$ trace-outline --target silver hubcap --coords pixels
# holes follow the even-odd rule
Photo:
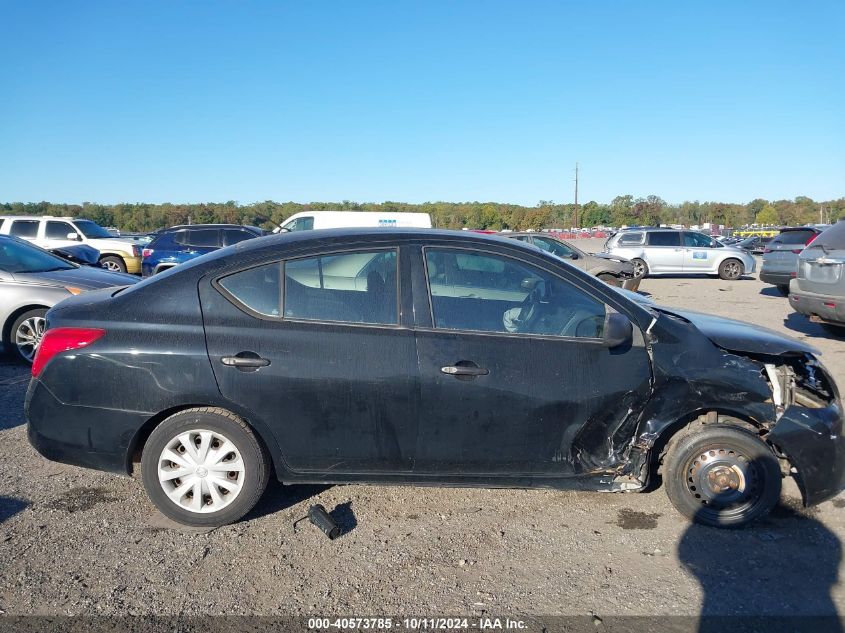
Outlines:
[[[641,277],[644,274],[645,268],[644,264],[639,261],[634,263],[634,276],[637,278]]]
[[[728,262],[725,266],[726,277],[734,278],[739,277],[740,273],[740,269],[739,265],[735,262]]]
[[[163,450],[158,460],[158,478],[163,490],[172,501],[182,508],[197,513],[217,512],[232,503],[243,488],[245,473],[243,461],[237,447],[225,436],[215,431],[200,429],[185,432],[172,439]]]
[[[31,362],[34,358],[43,336],[46,322],[43,317],[31,317],[21,323],[15,333],[15,344],[21,355],[27,360]]]
[[[107,260],[101,263],[107,270],[120,273],[121,269],[118,263],[112,260]]]

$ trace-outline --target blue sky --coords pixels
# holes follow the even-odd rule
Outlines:
[[[540,200],[571,201],[574,162],[581,165],[581,200],[609,201],[618,194],[659,195],[671,202],[694,200],[747,201],[755,197],[826,199],[845,196],[845,2],[459,2],[327,2],[27,2],[0,0],[0,201],[131,202],[398,200],[411,202],[480,200],[534,204]]]

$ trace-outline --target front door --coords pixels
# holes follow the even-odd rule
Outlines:
[[[686,231],[683,233],[684,247],[684,272],[703,272],[714,269],[714,262],[716,255],[711,238],[694,231]]]
[[[602,301],[566,279],[518,259],[486,251],[426,247],[418,263],[426,269],[414,278],[427,280],[431,311],[431,327],[418,327],[417,336],[421,390],[419,436],[415,474],[435,473],[456,476],[574,475],[611,468],[615,461],[614,448],[631,439],[629,412],[640,407],[649,394],[650,364],[640,333],[635,329],[635,344],[628,349],[607,349],[601,339],[607,307]]]
[[[344,473],[407,472],[412,468],[417,432],[417,368],[413,330],[400,326],[397,273],[398,261],[396,248],[308,256],[268,263],[201,283],[201,296],[209,357],[222,395],[272,430],[288,468],[296,472]]]

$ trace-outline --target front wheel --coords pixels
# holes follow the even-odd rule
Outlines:
[[[717,527],[739,528],[767,515],[780,500],[782,477],[778,460],[766,444],[751,432],[735,426],[719,424],[708,426],[702,426],[700,430],[684,435],[673,444],[664,460],[666,493],[674,507],[680,512],[697,523]]]
[[[14,322],[10,331],[12,346],[15,356],[20,360],[26,363],[32,363],[46,328],[46,317],[47,309],[34,309],[21,314]]]
[[[128,271],[125,263],[121,257],[112,255],[101,257],[100,262],[101,266],[112,272],[118,272],[125,273]]]
[[[630,261],[634,267],[634,278],[641,279],[647,276],[648,272],[648,267],[645,261],[639,258],[635,258]]]
[[[724,280],[736,280],[743,274],[743,263],[736,259],[726,259],[719,265],[719,277]]]
[[[241,419],[220,408],[194,408],[177,413],[163,421],[150,435],[142,453],[142,475],[145,488],[150,498],[163,514],[180,523],[193,526],[216,527],[237,521],[254,507],[268,484],[270,468],[269,458],[254,431]]]

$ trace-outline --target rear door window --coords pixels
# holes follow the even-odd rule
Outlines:
[[[217,229],[188,229],[187,232],[185,245],[201,248],[215,248],[220,247],[220,231]]]
[[[39,222],[38,220],[14,220],[11,225],[10,234],[22,238],[33,239],[37,237]]]
[[[274,317],[280,316],[281,295],[280,282],[280,263],[275,262],[245,270],[221,278],[218,283],[236,302],[252,311],[262,315]]]
[[[680,246],[680,234],[676,231],[657,231],[648,233],[648,242],[649,246]]]
[[[363,251],[303,258],[286,261],[284,267],[284,314],[286,318],[322,321],[394,325],[398,323],[397,257],[396,250]]]
[[[710,247],[712,243],[711,239],[703,234],[692,231],[684,232],[684,246],[689,247]]]
[[[574,252],[571,248],[560,242],[548,238],[538,237],[534,237],[534,244],[538,246],[542,249],[552,253],[557,256],[563,258],[571,258]]]
[[[223,246],[229,246],[257,236],[253,232],[242,229],[223,229]]]

